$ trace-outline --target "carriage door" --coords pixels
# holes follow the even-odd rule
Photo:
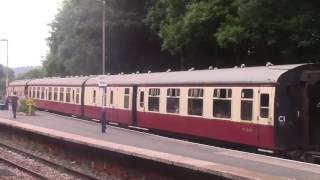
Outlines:
[[[320,81],[318,81],[318,82],[310,86],[308,94],[309,96],[309,129],[310,141],[310,145],[320,145]]]
[[[137,100],[137,86],[133,86],[132,99],[132,104],[131,102],[132,106],[131,116],[132,120],[132,125],[135,126],[137,125],[137,102],[136,104]]]
[[[267,148],[268,147],[273,146],[274,142],[273,134],[273,130],[274,102],[274,91],[275,91],[274,87],[260,87],[258,92],[258,108],[257,110],[258,114],[257,123],[258,146]]]
[[[145,112],[145,102],[146,104],[145,100],[145,96],[146,88],[142,87],[139,87],[137,91],[136,106],[137,111],[136,114],[136,125],[139,125],[139,119],[140,121],[142,117],[142,113]]]
[[[320,144],[320,90],[320,71],[306,71],[302,76],[302,80],[306,82],[304,96],[304,105],[303,109],[304,125],[305,132],[304,133],[304,141],[305,146],[319,146]]]

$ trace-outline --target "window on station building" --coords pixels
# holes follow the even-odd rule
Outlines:
[[[66,102],[68,102],[69,103],[71,99],[70,100],[71,92],[71,88],[67,88],[66,91]]]
[[[54,89],[54,101],[57,101],[58,99],[58,88],[56,86]]]
[[[92,103],[96,103],[96,90],[93,90],[93,94]]]
[[[242,89],[241,94],[241,120],[245,120],[250,121],[253,119],[253,89]]]
[[[41,99],[45,99],[45,94],[44,96],[45,92],[45,87],[41,87]]]
[[[124,108],[129,108],[130,93],[130,89],[129,88],[125,88],[124,95]]]
[[[179,112],[179,108],[180,102],[179,104],[180,98],[180,89],[174,88],[169,88],[171,89],[167,89],[167,112],[170,113],[174,113],[178,114]]]
[[[204,90],[199,88],[192,88],[188,90],[188,114],[191,115],[202,116],[203,112],[203,102]]]
[[[48,100],[52,100],[52,87],[49,87],[48,98]]]
[[[141,91],[140,94],[139,105],[141,108],[144,107],[144,91]]]
[[[232,94],[232,90],[230,89],[226,89],[220,88],[222,89],[214,89],[213,100],[213,116],[219,118],[231,118],[231,110]]]
[[[36,87],[33,87],[32,96],[32,98],[36,98]]]
[[[159,111],[160,95],[160,89],[158,88],[150,88],[149,90],[148,105],[148,111],[152,111],[157,112]]]
[[[40,99],[40,87],[37,87],[37,92],[36,90],[37,98],[38,99]]]
[[[260,117],[263,118],[269,118],[269,94],[261,94],[260,97]]]
[[[60,88],[60,94],[59,98],[60,102],[64,102],[64,88]]]
[[[76,91],[76,96],[75,103],[78,104],[80,103],[80,88],[77,88]]]

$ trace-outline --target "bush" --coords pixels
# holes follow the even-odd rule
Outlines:
[[[18,112],[22,112],[28,114],[28,107],[26,103],[27,102],[26,99],[18,101],[20,102],[20,104],[17,110]],[[31,111],[31,115],[35,115],[35,108],[36,107],[32,106]]]

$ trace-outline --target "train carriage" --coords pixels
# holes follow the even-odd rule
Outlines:
[[[37,108],[76,116],[82,117],[83,113],[82,103],[83,97],[83,83],[90,77],[69,77],[65,78],[47,78],[31,80],[28,84],[28,97],[32,97],[34,104]]]
[[[7,89],[7,96],[12,96],[14,93],[15,92],[17,96],[21,99],[25,98],[27,95],[27,85],[30,80],[17,80],[15,81],[10,83],[10,85]]]
[[[311,114],[306,105],[310,104],[310,100],[319,102],[319,96],[315,95],[319,84],[320,78],[318,65],[289,65],[223,69],[192,71],[121,75],[115,75],[107,76],[107,89],[104,104],[102,96],[104,92],[98,88],[99,77],[92,78],[86,82],[87,93],[91,87],[92,93],[88,93],[85,103],[85,116],[99,119],[101,110],[101,103],[106,108],[108,120],[112,122],[145,128],[154,129],[236,143],[272,150],[295,149],[320,144],[315,140],[320,138],[316,131],[320,126],[316,123],[319,117],[316,113]],[[315,88],[311,99],[309,92],[311,86]],[[93,101],[93,96],[97,99],[94,107],[89,102]],[[304,114],[310,114],[311,118],[307,118]]]
[[[101,111],[105,109],[107,113],[107,118],[109,122],[127,126],[152,129],[202,138],[211,139],[246,145],[262,149],[287,151],[304,150],[313,150],[320,151],[320,64],[297,64],[291,65],[268,66],[203,70],[119,75],[109,75],[105,76],[107,88],[99,88],[99,77],[48,78],[33,80],[27,83],[29,97],[35,99],[36,106],[43,109],[99,120],[101,116]],[[10,84],[10,88],[17,88],[15,82]]]

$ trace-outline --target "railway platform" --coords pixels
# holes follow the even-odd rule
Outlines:
[[[0,123],[19,129],[30,131],[34,133],[48,136],[59,139],[63,139],[75,143],[83,144],[119,153],[146,159],[166,164],[190,169],[232,179],[296,179],[313,180],[320,179],[320,166],[318,165],[277,158],[261,155],[210,146],[194,143],[163,137],[155,135],[112,126],[108,126],[105,134],[101,133],[101,128],[99,124],[75,118],[58,115],[45,112],[37,112],[37,116],[20,116],[16,119],[11,118],[11,112],[7,111],[0,111]]]

